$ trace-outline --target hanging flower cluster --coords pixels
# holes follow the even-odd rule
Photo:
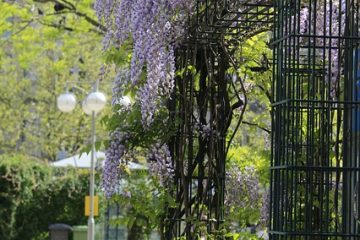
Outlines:
[[[105,163],[103,171],[102,180],[102,186],[107,197],[110,197],[116,192],[122,172],[120,166],[122,162],[122,159],[125,153],[125,147],[124,143],[129,139],[128,135],[116,130],[110,134],[110,142],[105,154],[106,160],[105,158]]]
[[[202,138],[206,139],[210,138],[211,134],[212,134],[212,130],[211,129],[210,124],[202,124],[198,122],[195,123],[195,128],[199,133],[199,134]]]
[[[168,118],[164,118],[160,113],[147,131],[141,127],[141,121],[136,119],[140,114],[139,104],[134,104],[130,109],[121,104],[124,89],[129,83],[126,77],[130,72],[125,69],[119,69],[116,76],[112,91],[112,104],[115,110],[113,115],[105,121],[113,122],[116,121],[115,125],[118,126],[115,130],[111,132],[109,144],[106,153],[105,165],[103,169],[103,173],[102,186],[106,195],[108,198],[116,194],[124,194],[119,192],[121,183],[120,179],[125,176],[127,161],[136,161],[136,158],[140,155],[144,156],[143,153],[149,151],[147,155],[149,162],[149,173],[159,179],[161,186],[169,186],[173,181],[173,171],[170,153],[167,146],[158,144],[153,145],[155,139],[142,139],[144,132],[154,133],[154,129],[158,130],[159,118],[161,119],[160,126],[163,127],[167,125]],[[161,136],[160,131],[155,133],[155,137]],[[120,104],[120,109],[118,109],[118,104]],[[167,112],[165,117],[168,117]],[[132,119],[130,123],[129,119]]]
[[[115,104],[120,104],[120,101],[123,96],[123,93],[126,86],[128,82],[129,76],[129,71],[126,69],[118,69],[116,74],[115,79],[113,83],[112,94],[112,106],[117,105]]]
[[[144,67],[146,71],[146,82],[140,89],[138,93],[138,98],[141,102],[142,116],[143,126],[147,127],[152,123],[156,108],[161,96],[169,97],[174,85],[175,60],[174,51],[174,46],[184,36],[185,22],[194,0],[123,0],[119,1],[109,0],[97,0],[95,4],[95,9],[99,18],[104,21],[108,31],[104,39],[104,47],[108,48],[112,43],[121,46],[125,40],[131,38],[133,42],[133,51],[131,63],[131,72],[130,76],[132,84],[138,84]]]
[[[339,37],[343,37],[345,32],[346,0],[336,0],[332,1],[322,1],[314,2],[310,5],[306,3],[303,5],[298,14],[292,16],[291,21],[287,21],[284,27],[284,31],[291,31],[296,34],[314,36],[316,37],[311,37],[299,36],[299,43],[305,46],[312,45],[317,46],[316,54],[321,56],[325,53],[324,59],[329,59],[329,63],[325,63],[325,67],[331,88],[331,97],[336,99],[336,86],[339,81],[341,72],[342,73],[340,44]],[[296,23],[295,19],[299,19],[299,24],[293,24]],[[328,49],[324,53],[322,52],[324,48]]]
[[[267,226],[269,222],[270,218],[270,189],[267,189],[263,192],[262,197],[262,204],[260,212],[260,224],[264,226]]]
[[[173,183],[174,179],[174,169],[172,165],[171,156],[167,144],[161,145],[157,142],[150,150],[149,155],[148,153],[149,170],[150,174],[158,179],[159,179],[161,185],[164,186],[169,186]]]
[[[242,171],[236,167],[231,167],[226,174],[226,178],[225,183],[226,187],[225,204],[229,206],[236,206],[242,208],[250,207],[251,208],[256,208],[260,198],[259,189],[259,180],[253,167],[246,167],[244,171]]]

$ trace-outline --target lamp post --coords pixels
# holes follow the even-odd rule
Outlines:
[[[95,158],[95,148],[96,136],[95,127],[96,113],[102,110],[106,103],[106,98],[103,93],[98,91],[98,80],[95,86],[95,91],[91,92],[87,97],[82,103],[82,108],[85,113],[92,116],[91,127],[91,142],[92,146],[91,153],[90,179],[90,187],[89,191],[90,199],[90,211],[88,221],[88,229],[87,240],[94,240],[95,231],[94,208],[94,192],[95,184],[94,186],[95,176],[95,166],[94,162]],[[76,97],[71,93],[67,92],[60,95],[57,100],[57,105],[60,110],[64,112],[71,112],[75,108],[76,104]]]

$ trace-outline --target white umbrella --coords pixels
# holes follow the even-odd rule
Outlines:
[[[49,164],[55,167],[67,167],[86,168],[90,168],[91,164],[91,153],[84,153],[80,155],[76,155],[63,159],[51,163]],[[100,165],[99,163],[101,160],[101,166],[103,167],[105,163],[105,153],[100,151],[96,151],[98,152],[95,152],[95,162],[97,162],[96,166]],[[129,162],[128,165],[129,169],[134,170],[142,170],[147,169],[147,167],[137,163],[131,162]]]

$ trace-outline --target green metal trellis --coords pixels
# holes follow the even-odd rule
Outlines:
[[[187,239],[195,239],[194,232],[217,233],[223,221],[225,163],[227,143],[225,137],[232,114],[229,87],[231,81],[226,74],[226,69],[237,64],[231,50],[237,47],[240,42],[263,31],[273,28],[273,40],[272,141],[270,223],[269,233],[272,240],[290,239],[360,239],[359,227],[360,153],[360,93],[359,2],[354,0],[290,0],[260,1],[197,0],[195,17],[191,19],[187,41],[177,52],[177,69],[193,66],[196,72],[187,71],[176,79],[176,90],[169,104],[172,119],[182,119],[178,125],[178,133],[171,143],[176,175],[176,190],[177,208],[170,208],[165,226],[168,239],[183,236]],[[201,126],[209,126],[209,135],[203,136]]]
[[[347,0],[295,0],[278,0],[275,5],[274,38],[273,44],[274,50],[273,85],[271,189],[271,213],[270,238],[275,240],[286,239],[360,239],[359,224],[358,220],[360,167],[359,128],[360,124],[359,59],[359,2]]]
[[[227,71],[230,66],[237,67],[234,51],[241,41],[262,31],[269,30],[273,20],[273,14],[272,5],[264,1],[256,4],[237,1],[207,1],[198,0],[195,9],[196,15],[190,21],[189,33],[184,45],[176,51],[177,70],[185,70],[176,78],[176,89],[169,104],[171,115],[179,131],[169,145],[173,156],[175,172],[175,183],[176,189],[174,193],[177,207],[169,208],[165,225],[166,239],[173,239],[177,237],[184,237],[188,239],[209,238],[209,234],[216,239],[225,239],[221,232],[224,220],[225,165],[227,146],[226,135],[231,122],[234,110],[245,104],[238,94],[241,90],[239,83],[233,84],[234,79]]]

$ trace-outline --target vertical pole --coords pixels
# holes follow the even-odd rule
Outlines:
[[[87,239],[90,240],[94,240],[95,227],[94,212],[94,167],[95,147],[95,143],[96,139],[95,134],[95,113],[93,110],[92,115],[91,133],[92,143],[91,159],[90,174],[90,212],[88,220],[88,235]]]

